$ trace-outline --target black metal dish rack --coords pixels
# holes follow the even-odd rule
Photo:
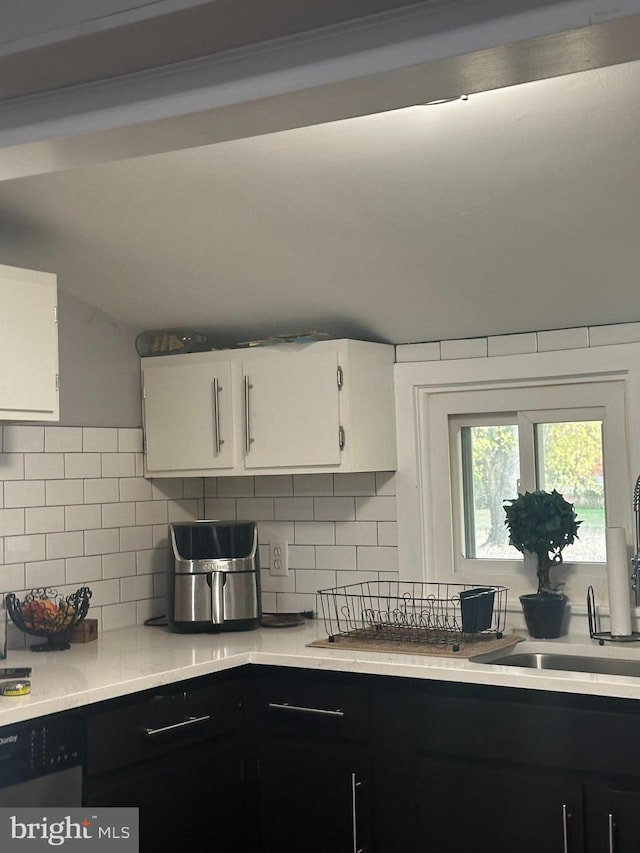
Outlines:
[[[318,610],[322,613],[329,640],[334,642],[336,637],[348,637],[358,640],[390,641],[404,643],[421,643],[444,644],[457,651],[461,643],[484,638],[501,638],[505,629],[508,587],[499,586],[389,581],[369,581],[318,591]]]

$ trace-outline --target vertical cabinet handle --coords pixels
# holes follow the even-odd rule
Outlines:
[[[217,376],[213,381],[213,403],[214,425],[214,451],[215,455],[219,455],[221,451],[221,445],[224,443],[221,437],[220,428],[219,395],[221,388]]]
[[[614,832],[615,826],[614,817],[612,813],[608,813],[608,843],[609,841],[608,853],[615,853],[614,842]]]
[[[249,376],[244,375],[244,403],[245,449],[246,453],[250,452],[251,444],[254,440],[251,436],[250,411],[250,391],[253,387],[250,382]]]
[[[363,784],[357,780],[356,773],[351,773],[351,780],[352,806],[352,847],[353,853],[364,853],[363,848],[358,846],[357,819],[357,789]]]
[[[563,834],[563,853],[569,853],[568,821],[571,817],[571,813],[568,812],[567,805],[563,803],[562,808]]]

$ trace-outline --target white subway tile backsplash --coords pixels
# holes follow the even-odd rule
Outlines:
[[[27,508],[24,510],[25,516],[25,529],[27,533],[36,533],[59,532],[65,530],[65,520],[64,507],[60,506],[48,507]]]
[[[66,583],[65,563],[64,559],[39,561],[26,564],[25,588],[30,589],[51,587],[58,588]]]
[[[150,598],[154,595],[152,575],[141,574],[131,577],[125,577],[120,579],[120,599],[124,602]]]
[[[307,496],[311,497],[324,496],[329,496],[334,494],[334,474],[302,474],[293,476],[294,495],[302,497]]]
[[[167,502],[158,500],[156,501],[148,501],[136,502],[135,507],[137,525],[150,525],[167,523],[168,519]]]
[[[255,477],[255,497],[274,497],[293,496],[293,477],[290,475],[275,475],[271,476]]]
[[[134,452],[135,453],[141,453],[143,449],[143,437],[141,429],[133,428],[118,428],[117,432],[118,438],[118,451],[124,453]]]
[[[24,454],[20,453],[2,453],[0,456],[0,480],[5,481],[19,481],[24,479]]]
[[[397,546],[397,522],[377,522],[377,543],[381,546]]]
[[[313,518],[317,520],[350,521],[355,521],[355,501],[354,497],[317,497],[313,499]]]
[[[117,428],[87,427],[82,428],[82,450],[86,452],[101,452],[105,453],[118,451],[118,432]]]
[[[136,552],[130,552],[106,554],[102,556],[102,576],[105,580],[112,578],[120,578],[128,576],[132,576],[136,574]]]
[[[293,545],[289,544],[288,551],[288,556],[289,568],[293,570],[311,570],[315,569],[315,547],[312,545]]]
[[[82,428],[78,427],[46,427],[45,432],[45,444],[44,449],[48,452],[78,452],[82,451]]]
[[[317,522],[295,521],[295,545],[331,545],[335,543],[335,525],[330,522]]]
[[[316,566],[318,569],[353,570],[357,569],[356,554],[356,546],[316,546]]]
[[[114,553],[120,551],[120,530],[116,528],[114,529],[89,530],[77,535],[84,536],[84,553],[87,555]]]
[[[39,427],[15,425],[4,425],[3,437],[0,443],[0,448],[6,453],[30,452],[39,453],[44,452],[44,427]]]
[[[79,479],[98,478],[102,476],[101,454],[97,453],[64,453],[64,474],[67,479]]]
[[[43,506],[45,503],[45,485],[44,481],[36,480],[29,481],[23,480],[17,480],[4,483],[4,503],[6,508],[19,507]]]
[[[120,552],[144,550],[152,548],[153,542],[153,529],[151,526],[133,527],[121,528],[120,533]]]
[[[74,557],[81,556],[85,553],[84,548],[83,533],[80,531],[69,532],[53,533],[46,534],[46,556],[48,560],[60,558]]]
[[[543,331],[537,333],[538,341],[538,352],[551,351],[579,348],[585,348],[589,346],[589,329],[584,327],[570,329]]]
[[[290,520],[294,521],[301,520],[310,520],[314,519],[314,497],[292,497],[290,498],[278,498],[274,499],[275,505],[275,520]]]
[[[92,592],[91,607],[101,606],[119,601],[119,581],[115,579],[101,580],[101,556],[94,556],[67,560],[67,583],[77,588],[78,585],[89,585]]]
[[[315,594],[319,589],[333,588],[336,584],[336,572],[329,570],[317,570],[313,572],[300,572],[296,574],[295,583],[295,593],[311,593]]]
[[[361,520],[392,521],[396,521],[396,501],[394,496],[375,496],[362,498],[356,497],[356,519]]]
[[[151,482],[141,477],[132,477],[130,478],[121,478],[119,481],[119,493],[121,501],[142,501],[151,500],[152,496],[152,489]]]
[[[152,491],[151,498],[155,500],[180,499],[183,497],[183,481],[179,478],[156,478],[151,481]]]
[[[122,604],[115,604],[106,606],[102,606],[102,630],[107,631],[130,626],[136,624],[136,616],[137,612],[136,603],[132,601]]]
[[[5,537],[5,559],[6,563],[12,563],[40,561],[46,559],[46,546],[44,534],[32,534],[34,535],[12,536]]]
[[[0,567],[0,591],[7,592],[11,591],[18,592],[30,587],[25,580],[25,563],[8,564],[6,563]]]
[[[65,529],[69,531],[74,530],[82,530],[98,528],[101,526],[102,518],[102,505],[98,504],[81,504],[64,507],[65,519]]]
[[[136,525],[136,505],[132,502],[105,504],[101,505],[101,528],[110,528],[132,526]]]
[[[119,484],[117,478],[103,478],[99,479],[88,479],[84,480],[84,494],[86,503],[102,503],[115,502],[119,501]]]
[[[359,522],[336,522],[335,527],[335,540],[337,545],[369,545],[373,546],[378,544],[378,525],[375,521]]]
[[[335,585],[339,576],[359,580],[370,575],[367,565],[379,567],[371,574],[393,574],[391,552],[395,551],[395,481],[392,473],[283,475],[233,478],[143,478],[142,431],[115,428],[19,426],[6,425],[0,429],[3,452],[0,456],[0,588],[20,590],[34,586],[53,586],[66,593],[88,584],[93,591],[91,610],[103,630],[127,624],[140,624],[147,617],[164,613],[167,566],[172,558],[168,538],[168,522],[203,518],[258,521],[264,610],[315,610],[315,590]],[[269,538],[276,531],[289,542],[289,576],[273,578],[269,573]]]
[[[60,453],[28,453],[24,455],[24,471],[26,480],[36,480],[63,479],[65,475],[64,464],[64,455]]]
[[[26,532],[25,511],[23,508],[13,508],[11,509],[4,509],[0,510],[0,537],[17,535],[21,535]],[[37,531],[28,531],[31,532],[39,532]]]
[[[66,506],[73,505],[79,505],[85,503],[84,488],[84,480],[80,479],[69,479],[61,481],[48,481],[45,488],[46,500],[46,505],[62,505]]]
[[[238,520],[244,520],[267,521],[272,520],[276,517],[274,513],[274,501],[287,499],[259,498],[255,497],[253,498],[238,498],[236,501],[236,516]]]
[[[337,496],[343,495],[348,496],[357,496],[372,495],[376,494],[376,482],[375,473],[369,472],[363,473],[336,474],[334,477],[334,494]]]
[[[397,572],[398,568],[397,551],[397,547],[382,547],[358,546],[357,551],[357,567],[358,571],[393,571]]]
[[[164,549],[159,549],[156,548],[148,550],[140,550],[136,551],[136,573],[140,575],[165,572],[167,568],[168,552]]]

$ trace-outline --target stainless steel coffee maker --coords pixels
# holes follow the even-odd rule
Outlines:
[[[170,541],[167,594],[168,621],[172,630],[178,632],[193,632],[247,630],[259,627],[261,620],[261,596],[257,525],[253,522],[215,521],[177,522],[168,524]]]

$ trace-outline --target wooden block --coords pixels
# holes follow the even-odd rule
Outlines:
[[[97,639],[98,635],[98,619],[84,619],[81,623],[72,630],[69,636],[68,641],[71,643],[85,643]]]

